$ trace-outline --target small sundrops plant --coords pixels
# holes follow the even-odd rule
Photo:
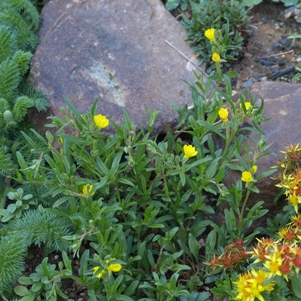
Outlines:
[[[57,300],[58,296],[66,298],[61,289],[61,283],[70,279],[86,290],[91,300],[157,301],[168,300],[209,300],[211,294],[203,288],[205,280],[212,266],[216,265],[216,270],[232,270],[234,274],[240,272],[248,257],[246,249],[257,232],[251,228],[254,220],[262,217],[268,211],[263,208],[263,201],[255,204],[250,203],[251,193],[258,193],[256,181],[275,172],[270,170],[259,173],[257,169],[258,158],[270,154],[259,125],[267,119],[262,115],[263,101],[259,103],[249,94],[249,101],[243,93],[237,102],[233,101],[230,77],[238,74],[231,72],[223,74],[219,65],[225,58],[222,44],[211,41],[214,55],[212,59],[217,68],[205,79],[196,73],[196,82],[191,85],[193,109],[174,107],[179,115],[178,127],[161,140],[154,136],[152,128],[156,112],[151,115],[147,129],[138,129],[124,110],[124,121],[120,126],[99,112],[97,98],[87,112],[82,113],[66,98],[67,110],[62,108],[62,117],[51,116],[47,126],[53,128],[44,137],[32,129],[35,139],[24,133],[24,137],[36,155],[35,161],[26,160],[21,151],[15,152],[20,168],[13,180],[20,185],[42,193],[32,193],[34,200],[38,200],[33,206],[5,224],[0,233],[4,238],[16,235],[18,229],[24,237],[31,237],[31,223],[36,223],[30,245],[45,245],[45,257],[34,273],[27,277],[22,276],[14,291],[23,301],[44,300]],[[6,256],[7,265],[0,267],[0,276],[22,270],[22,256],[17,265]],[[61,251],[62,261],[57,265],[51,264],[48,255],[54,250]],[[226,186],[224,182],[229,172],[238,174],[238,180]],[[205,33],[210,41],[216,38],[216,29]],[[38,222],[30,217],[35,214],[49,218]],[[6,281],[1,293],[13,293]],[[71,260],[77,260],[77,269],[70,268]],[[212,255],[215,259],[210,264],[204,265]],[[105,134],[109,126],[114,130],[112,134]],[[5,249],[0,240],[0,251]],[[221,255],[221,250],[225,250],[226,255]],[[246,231],[252,232],[245,238]],[[26,244],[21,251],[26,252]],[[15,222],[21,226],[16,228]]]
[[[186,31],[188,43],[191,45],[196,55],[200,60],[200,64],[204,63],[207,64],[208,72],[215,68],[214,62],[218,61],[221,56],[224,60],[222,65],[228,65],[228,62],[238,59],[243,52],[243,42],[247,37],[247,28],[250,21],[246,7],[241,1],[223,1],[216,0],[212,1],[200,1],[192,5],[191,17],[189,18],[183,14],[183,19],[182,24]],[[216,53],[212,47],[211,43],[219,44],[219,52]]]

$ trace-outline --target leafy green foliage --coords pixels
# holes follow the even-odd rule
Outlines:
[[[242,195],[256,189],[256,179],[269,175],[265,173],[254,176],[254,182],[244,185],[240,179],[230,190],[221,183],[229,170],[252,170],[258,158],[268,153],[264,142],[258,143],[254,149],[245,147],[245,158],[240,155],[241,144],[249,138],[244,133],[256,131],[261,138],[260,123],[266,120],[262,115],[262,106],[257,107],[252,96],[248,108],[243,94],[238,103],[233,103],[230,79],[226,75],[221,79],[225,85],[224,92],[217,88],[208,102],[207,97],[217,76],[211,76],[204,86],[201,76],[197,76],[197,83],[191,86],[194,110],[176,108],[179,114],[179,132],[169,133],[166,139],[157,141],[151,137],[152,129],[137,131],[128,114],[124,112],[125,121],[120,126],[111,121],[116,133],[104,136],[94,122],[98,100],[94,102],[89,112],[81,115],[70,101],[65,100],[69,108],[61,118],[52,115],[50,127],[59,127],[55,133],[47,132],[46,139],[33,130],[34,138],[23,134],[31,148],[37,150],[37,159],[28,163],[20,151],[16,153],[21,169],[16,179],[23,184],[44,187],[43,198],[54,199],[47,211],[56,216],[70,222],[72,231],[62,237],[75,257],[82,257],[81,247],[88,244],[93,252],[89,253],[86,275],[75,279],[87,286],[91,299],[120,300],[169,300],[188,299],[205,300],[210,297],[208,293],[195,293],[195,286],[202,286],[201,275],[206,271],[199,272],[199,265],[207,252],[214,255],[217,240],[222,248],[227,242],[239,237],[243,239],[244,233],[256,218],[262,217],[266,213],[259,203],[248,209],[246,197],[242,202]],[[218,202],[225,201],[230,205],[224,226],[220,228],[211,220],[215,212],[209,200],[213,196]],[[109,258],[113,258],[123,266],[118,275],[105,271],[95,275],[93,267],[105,267]],[[231,110],[231,119],[224,122],[218,118],[221,106]],[[190,155],[186,154],[182,144],[192,143],[197,151]],[[241,134],[241,127],[245,118],[250,119],[255,128],[246,126]],[[73,127],[74,136],[64,132],[67,125]],[[213,226],[207,239],[206,250],[200,242],[205,237]],[[216,134],[223,142],[213,141],[212,133]],[[26,227],[24,221],[18,229]],[[183,141],[179,134],[186,135]],[[59,142],[60,148],[54,147]]]
[[[63,261],[58,263],[59,269],[60,270],[56,270],[56,265],[48,263],[48,257],[44,258],[41,264],[36,268],[36,272],[31,274],[29,277],[22,277],[18,280],[20,284],[27,285],[25,286],[17,286],[14,290],[16,294],[22,297],[21,301],[30,301],[38,300],[42,297],[46,298],[46,300],[55,301],[59,296],[67,300],[68,296],[63,293],[61,289],[61,280],[69,277],[72,273],[72,269],[71,262],[65,252],[62,253]],[[31,286],[32,287],[29,289],[25,287]]]
[[[180,7],[181,10],[184,11],[188,9],[188,5],[190,1],[188,0],[167,0],[166,4],[165,5],[167,10],[171,11],[177,8],[178,7]]]
[[[212,67],[207,71],[209,72],[215,65],[211,63],[211,58],[212,54],[210,41],[204,36],[204,32],[209,28],[213,28],[218,31],[221,31],[221,35],[223,36],[222,44],[225,48],[223,52],[224,54],[223,59],[229,61],[236,60],[239,56],[244,38],[246,38],[246,28],[250,21],[247,15],[247,11],[244,5],[239,1],[224,1],[215,0],[211,1],[206,1],[193,6],[191,18],[187,18],[184,14],[182,24],[186,31],[187,37],[187,41],[192,47],[198,57],[200,57],[200,63],[208,63]]]
[[[290,6],[297,5],[299,2],[299,0],[273,0],[273,2],[281,2],[286,6]],[[263,1],[261,0],[244,0],[242,1],[244,5],[249,6],[257,5],[261,3]]]

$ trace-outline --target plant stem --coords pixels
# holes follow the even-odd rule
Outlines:
[[[250,194],[250,189],[248,189],[244,200],[241,208],[239,216],[238,229],[241,235],[242,229],[242,224],[244,223],[242,223],[244,215],[245,208]]]

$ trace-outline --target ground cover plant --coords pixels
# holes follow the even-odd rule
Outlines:
[[[149,114],[148,129],[138,129],[124,111],[125,122],[119,126],[102,114],[97,113],[98,99],[85,114],[80,114],[71,102],[66,98],[67,109],[62,109],[63,117],[49,116],[51,129],[44,137],[33,129],[21,132],[27,148],[32,151],[29,157],[23,147],[15,152],[16,168],[7,178],[12,184],[7,195],[9,203],[0,210],[0,294],[3,300],[60,300],[70,298],[64,292],[64,284],[71,281],[87,291],[89,300],[153,301],[157,300],[204,301],[214,298],[222,300],[300,300],[299,283],[300,251],[298,246],[300,217],[293,214],[298,212],[300,200],[299,165],[301,150],[298,144],[286,150],[283,161],[277,163],[279,185],[285,192],[289,201],[284,213],[269,221],[269,230],[264,238],[259,239],[259,230],[252,228],[253,222],[267,214],[262,202],[250,205],[250,193],[260,193],[256,186],[257,181],[274,173],[275,169],[258,174],[257,161],[269,153],[260,124],[268,120],[262,114],[264,102],[257,103],[252,95],[241,94],[237,103],[232,100],[231,76],[238,76],[235,72],[222,73],[221,67],[224,57],[223,32],[209,26],[202,34],[209,44],[215,69],[205,82],[202,74],[196,74],[196,83],[190,83],[193,109],[174,107],[179,115],[179,126],[163,138],[154,137],[152,129],[157,113]],[[26,258],[30,256],[34,247],[44,255],[31,273],[23,274]],[[230,170],[238,172],[240,179],[227,188],[222,182]],[[218,223],[216,212],[224,203],[223,223]],[[115,133],[109,136],[102,131],[110,125],[114,127]],[[54,253],[58,255],[58,262],[53,262],[49,256]],[[68,129],[73,128],[74,135]]]
[[[68,298],[61,290],[61,284],[64,279],[70,279],[86,287],[91,300],[192,300],[204,300],[210,298],[210,293],[202,290],[202,282],[210,273],[202,261],[210,258],[218,249],[237,239],[250,243],[256,232],[244,238],[244,230],[266,213],[259,202],[249,209],[247,203],[251,191],[258,192],[255,181],[271,174],[273,170],[257,175],[257,160],[268,153],[259,125],[267,119],[262,116],[263,102],[257,106],[253,97],[248,102],[243,94],[237,102],[233,102],[230,77],[236,73],[222,74],[220,67],[221,62],[219,32],[212,28],[203,33],[211,42],[213,50],[212,59],[215,63],[217,72],[213,72],[205,84],[201,75],[196,75],[197,81],[191,86],[194,109],[175,107],[179,114],[179,127],[160,142],[152,136],[152,126],[155,120],[156,112],[150,115],[148,130],[138,130],[124,111],[125,121],[120,127],[102,115],[96,113],[97,99],[87,114],[79,114],[70,101],[66,99],[69,109],[64,112],[65,118],[51,117],[52,123],[47,126],[59,128],[55,134],[47,132],[46,139],[32,129],[35,139],[23,132],[23,135],[36,157],[33,161],[25,158],[21,152],[16,152],[20,168],[13,180],[21,184],[9,197],[20,205],[12,216],[9,208],[2,210],[2,251],[9,240],[13,254],[4,251],[6,265],[2,269],[3,279],[12,279],[21,272],[26,248],[31,245],[43,246],[45,255],[54,250],[62,252],[62,261],[57,266],[48,262],[47,256],[31,275],[19,278],[19,284],[13,291],[24,300],[57,300],[58,296]],[[214,207],[224,201],[230,206],[225,211],[225,225],[219,228],[211,218],[214,214]],[[222,182],[229,169],[241,172],[241,179],[229,189]],[[258,143],[249,140],[241,154],[241,146],[249,138],[250,131],[258,133]],[[74,272],[68,252],[80,260],[80,268]],[[110,123],[114,126],[116,134],[106,135],[100,131]],[[75,136],[63,132],[66,127],[72,127],[76,132]],[[5,280],[2,294],[9,293],[9,283]],[[23,256],[12,257],[18,247]],[[23,237],[27,238],[26,245],[20,243]],[[206,247],[200,243],[201,239],[207,240]],[[218,88],[223,82],[225,89]],[[217,86],[212,91],[213,81]]]

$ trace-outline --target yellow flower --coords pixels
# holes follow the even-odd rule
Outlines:
[[[245,107],[247,112],[249,108],[250,108],[251,104],[250,102],[245,102]],[[242,108],[242,106],[240,103],[240,108]]]
[[[215,52],[215,53],[212,54],[212,61],[216,62],[216,63],[220,62],[220,55],[219,54]]]
[[[257,172],[258,167],[255,165],[253,165],[252,170],[254,174]]]
[[[121,270],[122,266],[123,265],[116,263],[112,263],[114,264],[110,264],[108,267],[108,271],[109,270],[113,272],[117,272]],[[115,258],[110,259],[113,260],[115,260]],[[106,261],[109,262],[111,261]]]
[[[251,103],[249,102],[245,102],[245,105],[247,112],[248,110],[251,105]]]
[[[222,119],[224,121],[228,121],[228,115],[229,113],[227,108],[220,108],[218,113],[221,120]]]
[[[91,195],[89,194],[94,195],[94,192],[91,194],[91,192],[93,189],[93,185],[89,184],[88,184],[84,185],[84,186],[82,190],[83,194],[87,196],[89,195]]]
[[[275,248],[274,254],[271,256],[266,256],[267,260],[264,264],[264,265],[268,270],[269,272],[268,277],[270,278],[276,275],[281,276],[282,274],[280,270],[281,264],[282,266],[283,259],[281,259],[281,253]]]
[[[205,37],[209,39],[210,41],[214,41],[215,39],[215,29],[213,28],[209,28],[211,29],[207,29],[204,33]]]
[[[249,171],[246,171],[242,172],[242,175],[241,180],[245,182],[251,182],[253,181],[253,177],[251,173]]]
[[[198,151],[196,151],[195,147],[191,145],[184,145],[183,149],[184,151],[184,158],[188,159],[197,155]]]
[[[104,272],[104,270],[103,270],[98,273],[97,273],[99,269],[100,269],[100,266],[95,266],[93,269],[93,274],[96,274],[97,272],[96,278],[97,276],[97,278],[101,278],[103,276]]]
[[[239,276],[239,280],[235,282],[237,295],[234,299],[236,300],[247,301],[254,301],[256,298],[262,301],[264,301],[264,297],[260,294],[265,291],[272,291],[273,289],[274,284],[270,283],[264,286],[264,282],[268,279],[268,272],[266,272],[261,270],[257,271],[253,270],[252,271],[245,274]]]
[[[292,205],[294,208],[296,212],[297,214],[298,212],[298,204],[300,204],[301,202],[300,197],[297,197],[295,194],[295,193],[291,194],[290,194],[288,198],[288,203]]]
[[[103,114],[99,114],[94,116],[94,121],[97,127],[103,129],[101,128],[105,128],[109,125],[109,121],[106,116],[102,115]]]

